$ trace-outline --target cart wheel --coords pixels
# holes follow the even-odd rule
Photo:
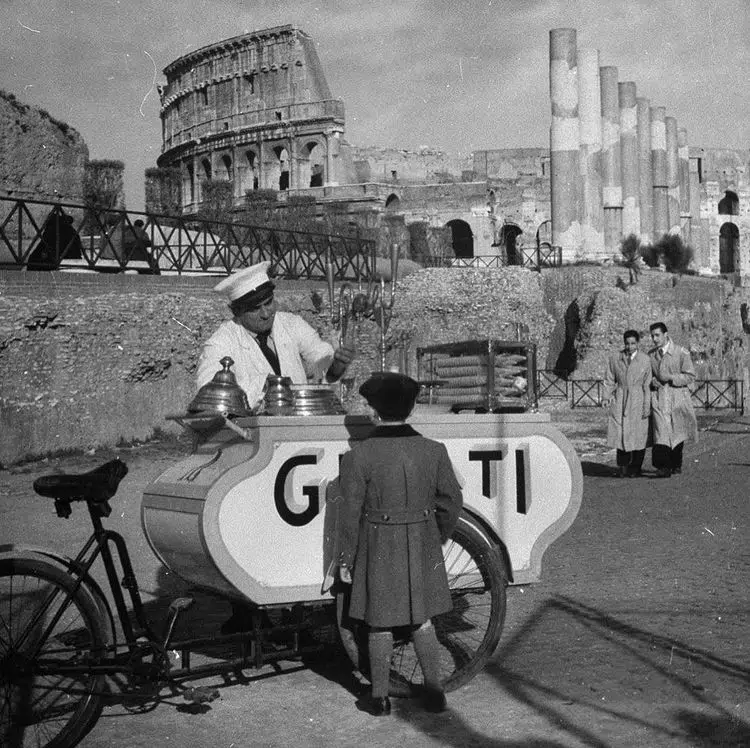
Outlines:
[[[443,548],[447,574],[453,601],[453,610],[433,618],[439,644],[443,686],[447,691],[453,690],[466,683],[485,665],[498,643],[504,621],[506,606],[506,578],[500,553],[483,538],[465,517],[461,517],[450,540]],[[414,694],[422,683],[422,675],[413,645],[407,632],[394,629],[394,649],[391,663],[390,694],[396,696],[408,696]],[[337,597],[337,621],[343,646],[355,666],[364,676],[369,678],[369,665],[367,653],[367,627],[362,623],[348,617],[349,585],[343,585]]]
[[[40,559],[7,558],[0,560],[0,627],[4,632],[0,637],[0,745],[65,748],[77,744],[100,714],[105,677],[86,670],[105,653],[106,623],[92,597],[81,586],[75,591],[75,579],[57,567]]]

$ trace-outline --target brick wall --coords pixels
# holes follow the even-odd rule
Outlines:
[[[158,429],[180,432],[165,416],[183,413],[194,394],[193,373],[202,343],[229,314],[223,301],[211,291],[215,278],[0,271],[0,465],[64,450],[82,449],[148,438]],[[650,322],[664,319],[677,341],[691,348],[702,369],[698,375],[739,376],[746,365],[746,341],[739,310],[748,292],[718,280],[673,276],[652,271],[643,274],[637,287],[622,288],[626,275],[620,268],[574,267],[540,273],[511,267],[500,270],[425,270],[403,279],[393,312],[388,344],[403,334],[410,335],[409,360],[414,374],[416,346],[488,337],[505,337],[508,324],[525,323],[538,346],[540,367],[551,368],[565,344],[565,320],[573,306],[579,311],[578,323],[570,342],[576,349],[578,377],[602,376],[607,355],[619,347],[623,330],[632,326],[645,332]],[[276,289],[281,308],[299,313],[331,341],[337,336],[328,323],[327,292],[323,284],[279,281]],[[379,327],[367,319],[355,328],[359,356],[349,372],[355,387],[379,366]],[[347,404],[355,410],[362,405],[355,393]],[[397,361],[395,348],[388,353],[388,364]]]

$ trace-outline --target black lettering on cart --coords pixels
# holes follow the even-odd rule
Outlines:
[[[482,474],[482,495],[487,498],[491,498],[491,489],[490,480],[491,476],[490,471],[490,463],[499,461],[503,459],[503,454],[501,450],[470,450],[468,457],[469,461],[479,461],[483,464],[481,468]]]
[[[290,458],[283,463],[276,477],[274,489],[274,499],[276,508],[280,517],[291,526],[300,527],[310,523],[320,511],[320,495],[318,486],[302,486],[302,493],[309,500],[309,505],[304,511],[297,513],[290,510],[285,499],[285,487],[287,478],[294,468],[303,465],[317,465],[317,455],[297,455]]]
[[[526,514],[530,506],[530,500],[527,494],[526,454],[526,449],[515,449],[516,465],[516,511],[521,514]]]

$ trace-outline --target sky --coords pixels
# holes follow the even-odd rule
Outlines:
[[[163,67],[192,50],[233,36],[282,24],[293,24],[313,37],[333,96],[346,102],[346,139],[353,144],[416,149],[425,146],[457,154],[493,148],[548,147],[550,114],[548,71],[549,29],[565,27],[577,29],[578,46],[600,49],[600,64],[618,67],[620,80],[635,80],[639,93],[687,128],[690,146],[750,149],[750,0],[367,0],[80,0],[0,0],[0,88],[70,124],[83,136],[92,159],[117,159],[125,162],[126,205],[131,211],[143,209],[143,171],[155,165],[162,146],[157,85],[164,82]]]

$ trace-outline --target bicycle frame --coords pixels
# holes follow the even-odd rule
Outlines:
[[[101,588],[87,583],[91,578],[90,572],[97,558],[101,557],[111,592],[128,655],[137,653],[141,648],[153,645],[164,651],[169,647],[180,652],[180,668],[170,667],[165,663],[158,670],[159,679],[172,680],[212,675],[236,670],[240,667],[261,668],[265,663],[320,650],[320,645],[299,647],[298,633],[305,627],[298,623],[268,627],[261,626],[260,608],[254,617],[252,630],[239,633],[172,641],[168,638],[162,641],[146,619],[143,603],[125,539],[117,532],[103,527],[101,507],[86,501],[87,508],[94,530],[75,558],[71,560],[52,555],[54,560],[65,564],[75,583],[37,641],[33,655],[37,654],[75,597],[81,587],[86,587],[95,598],[101,598],[111,618],[110,605]],[[83,665],[61,665],[55,661],[53,668],[57,673],[73,674],[83,672],[108,675],[135,673],[135,666],[117,653],[120,646],[115,629],[115,640],[106,648],[114,655],[110,658],[104,656],[96,662]],[[219,663],[191,666],[191,650],[211,645],[235,643],[240,644],[240,656]],[[294,633],[292,646],[264,652],[261,645],[270,631]],[[52,592],[30,623],[27,632],[19,643],[34,629],[59,592]],[[128,590],[137,626],[133,627],[122,587]],[[307,608],[334,607],[334,600],[324,606],[303,606]],[[119,579],[115,556],[116,554],[122,573],[122,580]],[[46,551],[35,549],[30,553],[43,555]]]

